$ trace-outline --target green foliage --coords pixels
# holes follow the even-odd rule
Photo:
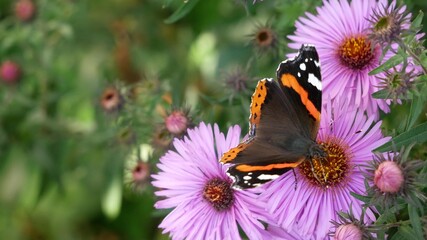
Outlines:
[[[252,76],[273,75],[277,59],[265,55],[258,63],[246,64],[255,51],[249,44],[256,22],[265,23],[274,7],[271,3],[255,6],[248,3],[248,8],[230,1],[152,1],[83,1],[35,0],[36,14],[32,21],[22,22],[15,16],[15,1],[9,0],[0,3],[0,62],[11,59],[19,64],[22,70],[22,78],[14,85],[0,84],[0,209],[0,239],[7,239],[117,239],[165,239],[157,228],[159,222],[168,212],[153,210],[155,198],[148,177],[142,182],[137,183],[131,178],[135,160],[147,161],[151,172],[156,171],[155,165],[165,148],[155,144],[156,140],[167,145],[173,137],[163,131],[161,135],[156,135],[163,125],[165,115],[175,107],[189,106],[193,121],[218,122],[222,128],[238,123],[246,128],[250,95],[257,79]],[[222,79],[226,73],[238,65],[247,67],[250,80],[244,95],[236,94],[232,98]],[[106,87],[113,87],[119,91],[123,101],[122,106],[112,111],[103,110],[103,95]],[[294,19],[281,16],[281,31],[290,32]],[[152,146],[149,155],[141,145]],[[302,5],[298,8],[302,13],[307,7]],[[248,16],[249,11],[260,16]]]
[[[427,141],[427,123],[423,123],[409,130],[398,135],[392,139],[392,142],[389,142],[380,147],[375,150],[377,151],[384,152],[393,150],[393,147],[398,148],[403,147],[401,146],[406,146],[412,143],[419,143],[421,144]]]

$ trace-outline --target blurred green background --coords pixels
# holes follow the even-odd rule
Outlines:
[[[246,131],[250,96],[257,80],[263,77],[274,77],[277,65],[288,51],[286,35],[292,34],[294,21],[306,11],[313,11],[322,2],[318,0],[292,1],[267,0],[257,3],[234,0],[212,0],[200,1],[181,19],[173,23],[164,22],[185,3],[181,0],[33,0],[35,17],[28,21],[23,21],[16,15],[15,6],[18,1],[0,0],[0,61],[11,60],[19,65],[22,77],[14,84],[0,83],[0,239],[168,239],[156,228],[167,212],[153,210],[155,199],[148,174],[154,172],[157,160],[164,152],[173,136],[164,131],[164,117],[174,109],[188,109],[192,122],[217,122],[223,130],[231,124],[239,124]],[[122,104],[112,111],[103,109],[103,99],[107,86],[118,90]],[[263,29],[270,29],[275,37],[275,45],[264,48],[257,46],[256,35]],[[427,1],[409,0],[404,2],[415,15],[421,9],[427,9]],[[135,166],[141,162],[147,163],[143,178],[135,179]],[[243,88],[234,88],[226,83],[236,79],[242,79]],[[398,117],[386,119],[387,124],[400,121]]]

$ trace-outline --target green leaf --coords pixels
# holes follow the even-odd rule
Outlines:
[[[422,143],[426,141],[427,141],[427,122],[425,122],[395,137],[390,142],[386,143],[383,145],[374,150],[375,151],[383,152],[390,151],[394,150],[394,148],[399,149],[403,146],[407,146],[411,144],[412,143]],[[392,141],[394,146],[393,148],[392,143]]]
[[[418,240],[419,239],[423,239],[423,232],[420,217],[418,213],[416,208],[410,205],[408,205],[408,211],[411,224],[415,234],[416,234]]]
[[[399,204],[390,208],[384,209],[386,210],[382,213],[381,214],[376,221],[376,224],[389,223],[395,222],[396,220],[396,214],[403,209],[406,208],[406,204]]]
[[[179,9],[174,12],[171,16],[164,21],[166,24],[170,24],[175,22],[179,20],[189,13],[196,5],[197,4],[199,0],[187,0],[189,1],[184,1],[184,2]]]
[[[420,9],[419,13],[416,18],[412,21],[411,28],[411,29],[415,30],[421,28],[422,26],[423,15],[424,15],[422,11]]]
[[[393,99],[387,90],[388,89],[384,89],[373,93],[372,96],[373,98],[380,99]],[[398,99],[405,100],[410,100],[414,98],[415,93],[409,92],[404,96],[399,96]]]
[[[415,235],[410,227],[405,225],[406,226],[403,226],[399,227],[398,231],[391,237],[391,240],[411,239],[417,239]]]
[[[370,201],[371,199],[371,197],[369,197],[357,194],[358,193],[350,192],[351,195],[355,198],[361,201],[366,203]]]
[[[388,89],[384,89],[373,93],[372,96],[373,98],[380,99],[390,99],[390,95],[388,91],[386,90]]]
[[[373,75],[377,74],[381,72],[383,72],[403,62],[404,58],[400,55],[396,55],[390,58],[385,62],[381,65],[374,69],[370,72],[369,71],[369,75]]]
[[[416,121],[423,111],[423,110],[425,106],[425,99],[423,95],[419,95],[419,96],[413,98],[411,106],[409,115],[407,119],[406,130],[407,130],[413,127]]]

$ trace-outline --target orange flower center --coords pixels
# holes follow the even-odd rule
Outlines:
[[[215,178],[209,181],[208,181],[204,188],[203,193],[203,195],[204,199],[211,203],[214,209],[218,211],[229,209],[233,202],[233,191],[230,183],[224,180],[217,178]]]
[[[345,40],[339,48],[338,53],[342,62],[347,66],[353,69],[362,69],[371,62],[374,56],[373,51],[371,47],[371,42],[366,39],[367,38],[360,36],[362,37],[352,37]]]
[[[298,169],[303,176],[310,182],[315,185],[323,187],[328,187],[333,186],[340,183],[344,180],[348,173],[349,169],[349,155],[347,150],[348,148],[341,143],[335,140],[328,140],[328,141],[319,143],[323,148],[327,156],[327,157],[321,159],[317,157],[313,158],[312,162],[306,161],[299,165]]]

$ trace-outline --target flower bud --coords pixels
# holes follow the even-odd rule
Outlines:
[[[173,134],[176,135],[180,135],[185,132],[188,126],[189,122],[190,122],[186,113],[182,111],[177,110],[172,112],[165,118],[165,125],[168,131]]]
[[[0,68],[0,78],[3,79],[4,82],[11,84],[16,82],[20,79],[21,75],[21,71],[19,66],[14,62],[8,60],[8,61],[3,62]]]
[[[398,192],[401,188],[401,187],[404,182],[404,178],[403,173],[401,169],[395,162],[391,161],[383,161],[378,167],[375,171],[374,176],[374,183],[382,192],[389,193],[394,193]]]
[[[16,2],[15,7],[15,14],[18,19],[24,22],[26,22],[30,21],[34,18],[36,10],[36,7],[34,3],[30,0],[20,0]]]
[[[334,237],[335,240],[361,240],[363,234],[360,228],[355,225],[351,223],[349,224],[340,225],[337,229],[336,229]]]

